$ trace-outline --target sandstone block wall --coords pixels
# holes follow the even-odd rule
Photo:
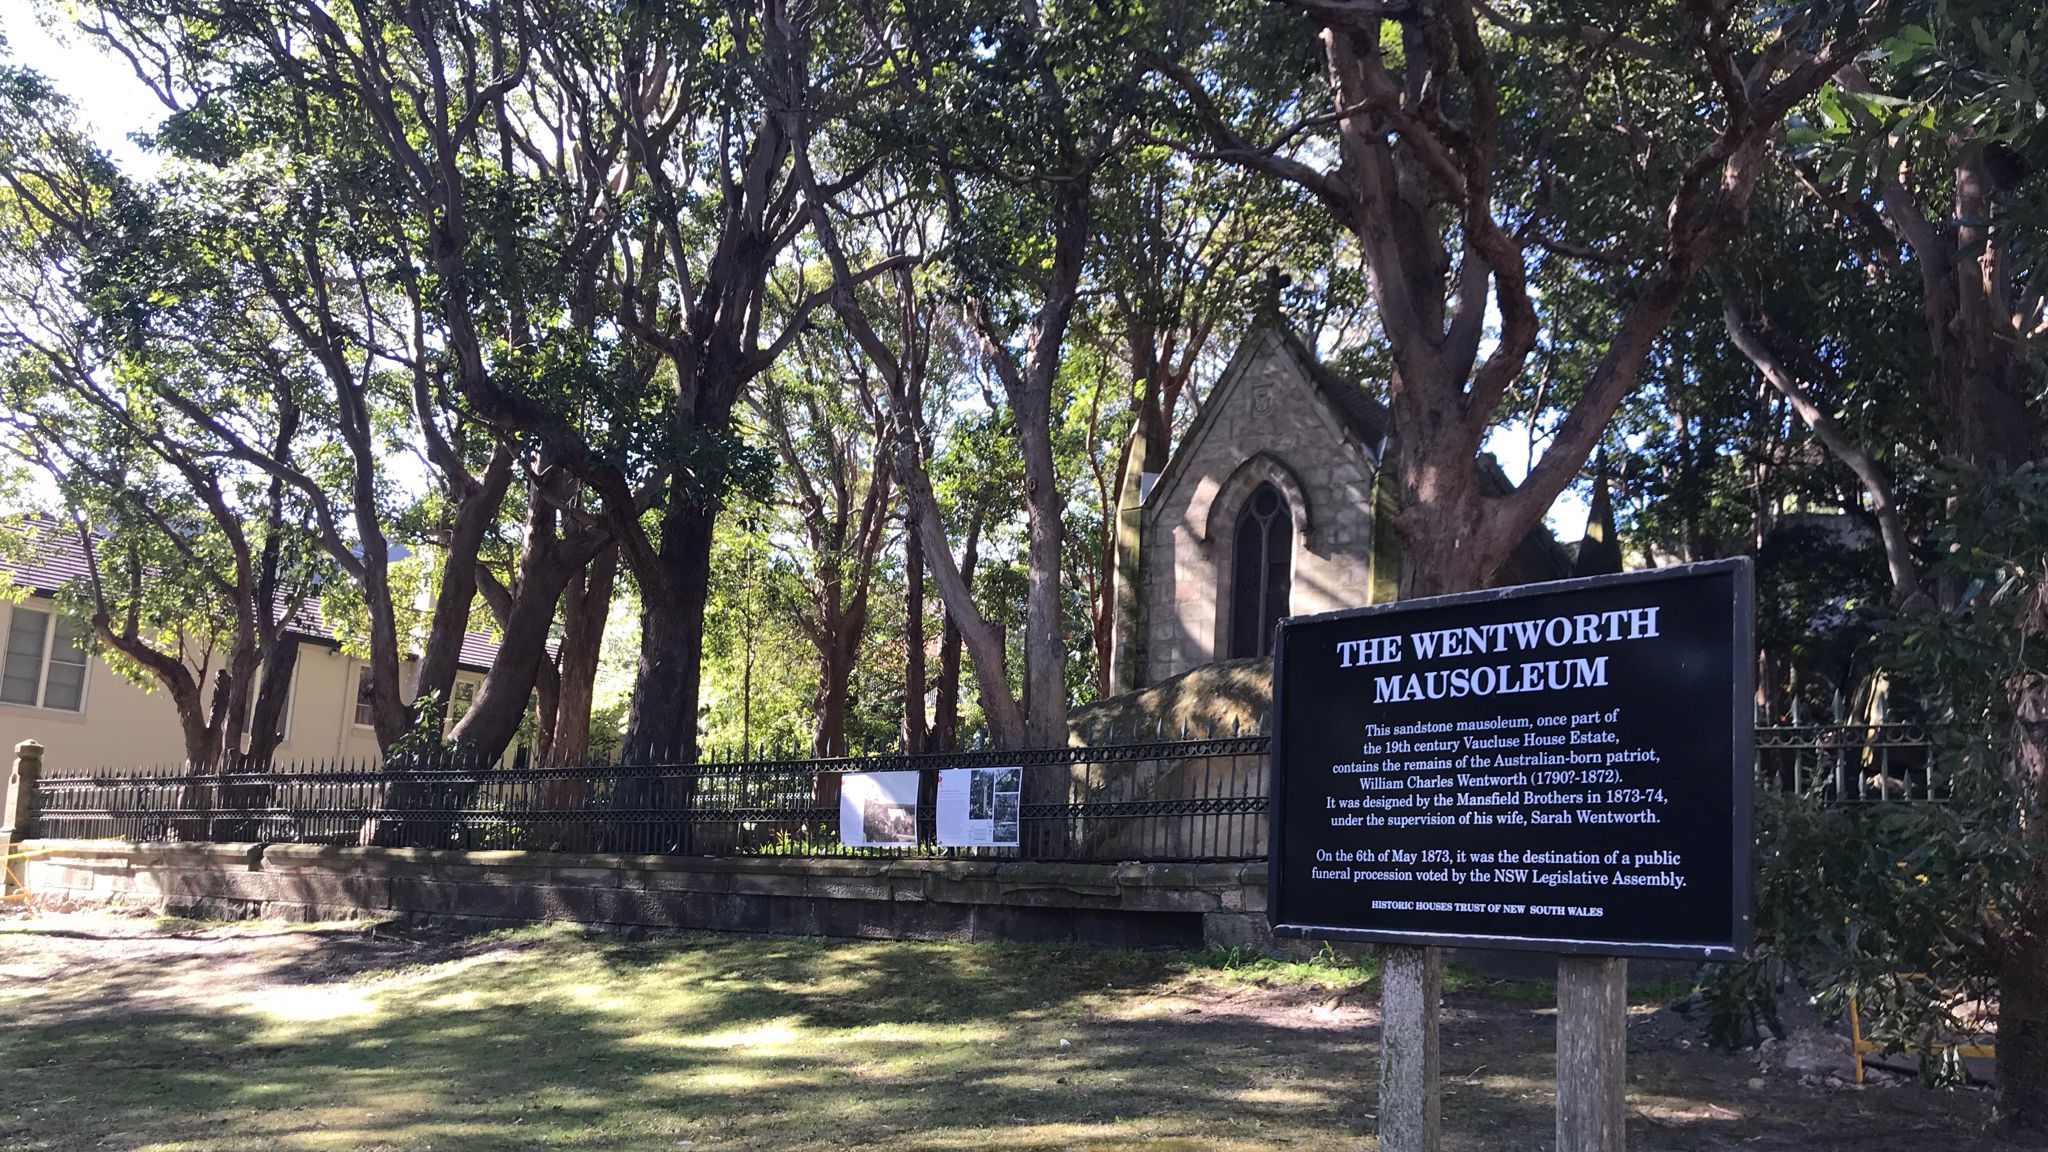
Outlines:
[[[873,858],[708,858],[237,844],[155,844],[43,840],[24,847],[50,851],[27,862],[26,886],[40,906],[106,905],[139,907],[167,914],[228,918],[258,916],[299,920],[399,917],[503,923],[559,920],[612,928],[685,929],[898,939],[998,939],[1075,941],[1116,946],[1271,947],[1266,918],[1266,869],[1264,863],[1124,864]]]

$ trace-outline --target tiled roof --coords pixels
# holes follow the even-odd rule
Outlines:
[[[86,579],[89,574],[85,551],[80,545],[75,528],[52,520],[32,519],[24,523],[27,539],[26,555],[20,561],[0,553],[0,576],[39,595],[54,596],[69,582]],[[286,623],[286,629],[305,640],[330,646],[340,646],[334,631],[322,618],[316,600],[300,604]],[[466,670],[487,673],[499,650],[499,642],[488,633],[470,632],[464,635],[458,662]],[[17,529],[0,524],[0,532],[12,534]],[[276,610],[282,614],[288,606],[280,602]]]
[[[0,553],[0,572],[5,572],[14,584],[26,587],[39,594],[49,595],[73,580],[85,579],[88,574],[85,552],[79,545],[75,530],[52,521],[30,521],[26,526],[28,538],[27,555],[18,563],[5,553]]]

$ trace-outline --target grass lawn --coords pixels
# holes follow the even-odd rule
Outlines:
[[[803,1149],[1146,1149],[1155,1152],[1372,1148],[1376,1025],[1369,970],[1341,963],[1232,963],[1224,957],[988,944],[918,944],[698,935],[634,943],[555,927],[471,937],[352,926],[209,925],[78,914],[0,921],[0,1148],[200,1150]],[[1893,1150],[1983,1146],[1984,1094],[1820,1087],[1777,1076],[1759,1088],[1747,1057],[1706,1051],[1694,1024],[1645,1004],[1631,1025],[1631,1148]],[[1549,1147],[1552,1025],[1544,986],[1496,986],[1454,977],[1444,1020],[1447,1147],[1490,1151]]]

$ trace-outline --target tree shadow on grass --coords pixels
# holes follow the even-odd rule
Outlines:
[[[1376,1028],[1331,1025],[1304,1011],[1228,1012],[1186,995],[1173,957],[1079,948],[886,944],[767,937],[697,936],[635,944],[558,932],[391,951],[377,962],[343,934],[309,933],[308,950],[281,957],[257,996],[167,997],[165,988],[205,981],[204,966],[116,965],[62,980],[0,1033],[0,1148],[417,1149],[632,1148],[765,1149],[847,1145],[899,1149],[1126,1147],[1227,1150],[1293,1143],[1316,1148],[1370,1147]],[[1527,1006],[1459,997],[1445,1019],[1448,1147],[1494,1150],[1548,1145],[1551,1033]],[[1886,1112],[1885,1103],[1792,1095],[1772,1101],[1812,1113],[1796,1123],[1718,1111],[1702,1071],[1738,1075],[1741,1064],[1668,1063],[1645,1061],[1655,1081],[1636,1091],[1701,1104],[1631,1128],[1631,1147],[1668,1149],[1828,1147],[1806,1138],[1823,1119],[1839,1134],[1832,1146],[1873,1150],[1949,1146],[1973,1135],[1965,1122],[1915,1144],[1893,1138],[1934,1111]]]

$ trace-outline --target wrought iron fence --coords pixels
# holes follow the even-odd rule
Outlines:
[[[904,855],[1119,861],[1248,860],[1265,856],[1269,742],[1264,735],[1234,735],[1025,751],[972,750],[931,755],[874,755],[829,759],[738,758],[690,763],[534,769],[463,767],[437,758],[354,768],[312,763],[196,776],[178,770],[50,772],[38,782],[35,833],[46,838],[96,838],[712,855]],[[1915,725],[1835,723],[1760,725],[1755,743],[1760,786],[1841,803],[1940,801],[1947,791],[1935,743]],[[936,836],[937,769],[1019,766],[1024,780],[1017,847],[942,847]],[[847,773],[921,772],[915,843],[894,847],[848,847],[840,844],[838,783]]]
[[[1906,723],[1839,723],[1760,726],[1757,730],[1756,753],[1762,785],[1835,803],[1864,803],[1943,800],[1949,791],[1937,746],[1923,726]]]
[[[1267,740],[1262,736],[1218,736],[1109,746],[812,759],[753,759],[513,770],[424,759],[345,769],[317,764],[195,775],[177,771],[47,773],[37,788],[36,835],[47,838],[96,838],[712,855],[921,855],[1108,861],[1246,860],[1265,855]],[[1017,847],[941,847],[936,832],[937,769],[1015,766],[1023,771]],[[916,842],[894,847],[848,847],[840,844],[838,784],[847,773],[913,771],[921,773]]]

